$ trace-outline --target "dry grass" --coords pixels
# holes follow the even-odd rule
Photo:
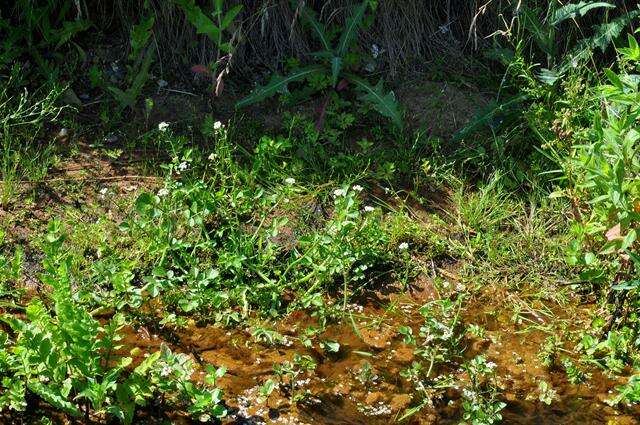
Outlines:
[[[378,66],[394,74],[412,66],[419,60],[423,63],[439,55],[445,54],[453,59],[461,58],[467,53],[482,46],[485,42],[484,37],[495,31],[500,22],[498,16],[500,5],[507,0],[491,1],[484,7],[484,1],[470,0],[380,0],[374,24],[361,34],[360,43],[364,50],[369,51],[373,43],[385,49]],[[241,40],[234,58],[236,71],[247,76],[276,68],[285,58],[294,57],[302,59],[317,47],[312,36],[302,31],[290,1],[286,0],[243,0],[244,10],[241,16]],[[156,37],[162,62],[167,68],[186,69],[185,65],[209,61],[214,55],[214,48],[206,37],[197,35],[180,10],[169,0],[150,0],[149,4],[156,19]],[[89,15],[92,20],[101,24],[105,32],[126,34],[143,13],[143,0],[97,0],[86,3],[90,5]],[[306,0],[319,14],[324,23],[341,25],[355,0]],[[228,4],[240,2],[235,0]]]
[[[470,54],[490,44],[490,35],[508,26],[522,0],[379,0],[374,24],[361,33],[359,42],[364,52],[369,51],[374,43],[384,49],[383,55],[378,59],[377,70],[388,72],[392,75],[418,66],[427,67],[431,59],[446,57],[448,63],[458,68],[468,60]],[[234,75],[254,79],[282,66],[284,59],[292,57],[302,59],[318,48],[312,35],[302,30],[291,0],[227,0],[228,7],[241,2],[245,7],[240,17],[237,47],[234,57]],[[156,19],[155,34],[162,65],[169,69],[186,72],[193,63],[209,63],[215,54],[214,45],[204,36],[198,35],[172,0],[84,0],[89,18],[107,34],[118,34],[126,36],[134,23],[142,16],[152,12]],[[360,0],[301,0],[318,12],[323,23],[341,25],[349,12],[349,7]],[[586,29],[605,18],[597,11],[581,21]],[[628,0],[616,0],[619,12],[637,7]],[[543,9],[549,0],[536,0]],[[212,0],[195,0],[203,6]],[[145,2],[151,10],[143,11]]]

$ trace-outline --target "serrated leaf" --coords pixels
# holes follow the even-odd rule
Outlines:
[[[284,77],[276,74],[273,75],[270,82],[266,86],[258,87],[248,96],[236,103],[236,108],[241,108],[268,98],[282,92],[286,92],[288,88],[288,84],[294,82],[302,80],[314,74],[319,73],[324,71],[324,67],[319,65],[299,69],[289,75]]]
[[[555,26],[568,19],[573,19],[584,16],[590,11],[597,8],[605,8],[612,9],[616,6],[606,2],[590,2],[580,1],[582,2],[571,4],[567,4],[557,9],[553,14],[550,23]]]
[[[330,42],[326,34],[325,28],[318,20],[314,11],[306,6],[303,6],[301,10],[301,16],[304,22],[310,26],[313,30],[321,44],[323,48],[327,51],[331,51],[332,49]]]
[[[346,56],[351,45],[357,36],[357,32],[362,23],[365,12],[369,4],[369,0],[365,0],[358,6],[357,6],[352,16],[347,21],[344,28],[336,50],[338,55],[342,57]]]
[[[556,68],[559,75],[565,75],[571,68],[576,67],[589,57],[596,48],[604,52],[610,46],[614,39],[618,37],[631,21],[640,15],[640,11],[634,10],[618,17],[609,22],[595,26],[594,35],[579,42],[576,48],[566,55],[561,65]]]
[[[184,11],[188,21],[195,27],[198,34],[206,34],[212,41],[217,42],[221,30],[215,25],[211,19],[207,17],[201,9],[197,6],[193,0],[173,0]]]
[[[640,12],[638,11],[633,11],[612,20],[611,22],[602,24],[596,27],[596,34],[589,40],[591,40],[590,44],[604,52],[611,42],[621,34],[624,29]]]
[[[338,56],[336,56],[331,59],[332,79],[332,87],[336,87],[342,67],[342,58]]]
[[[224,17],[221,23],[221,30],[224,30],[228,28],[230,24],[234,21],[238,14],[242,11],[243,7],[243,5],[242,4],[238,4],[229,10]]]
[[[151,16],[146,19],[144,19],[138,24],[134,26],[131,32],[130,39],[131,48],[132,52],[131,58],[134,59],[138,56],[139,52],[146,46],[152,34],[152,30],[155,20],[153,16]]]
[[[368,82],[361,78],[352,74],[348,74],[347,78],[354,83],[363,94],[361,99],[371,104],[374,109],[384,116],[391,119],[396,126],[401,129],[403,128],[402,116],[399,105],[392,90],[385,94],[383,91],[383,83],[381,79],[376,86],[371,86]]]
[[[548,26],[541,21],[538,15],[538,11],[530,9],[525,6],[523,6],[520,13],[522,14],[522,20],[527,30],[532,34],[535,41],[538,46],[545,54],[550,55],[553,53],[553,41],[550,35]]]
[[[80,412],[77,406],[64,398],[57,390],[57,388],[52,388],[38,381],[33,381],[28,383],[28,388],[52,406],[61,410],[74,416],[80,416]]]
[[[549,69],[543,68],[536,76],[540,81],[551,86],[553,86],[561,77],[557,70],[553,69]]]

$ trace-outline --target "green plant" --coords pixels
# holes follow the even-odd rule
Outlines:
[[[6,78],[0,77],[0,176],[2,177],[0,199],[0,205],[5,206],[13,200],[21,181],[26,179],[32,182],[40,181],[46,174],[50,165],[55,159],[53,152],[53,146],[49,141],[41,142],[42,130],[47,122],[55,122],[61,114],[65,108],[57,105],[63,90],[59,87],[54,87],[50,89],[43,87],[31,93],[25,86],[20,66],[14,66]]]
[[[77,8],[73,14],[74,3],[70,0],[48,0],[40,2],[34,2],[30,0],[16,0],[0,19],[0,33],[3,39],[0,45],[0,72],[12,67],[19,61],[30,59],[37,65],[37,70],[40,76],[52,83],[57,81],[60,74],[58,65],[74,63],[69,58],[71,51],[63,51],[62,47],[73,46],[82,54],[82,50],[73,40],[76,35],[88,29],[91,25],[90,21],[82,18],[82,11]]]
[[[638,83],[625,69],[639,68],[635,58],[638,50],[635,37],[629,36],[629,48],[620,52],[620,74],[610,69],[604,70],[609,84],[602,84],[598,89],[604,112],[594,111],[593,125],[587,142],[575,145],[565,158],[551,150],[563,168],[559,172],[565,187],[555,192],[552,196],[565,196],[572,202],[574,223],[572,229],[575,238],[569,249],[568,263],[581,269],[580,279],[594,285],[609,280],[613,298],[617,307],[604,327],[607,333],[621,317],[622,305],[627,297],[638,285],[638,269],[640,262],[638,254],[637,229],[640,222],[640,164],[637,153],[640,136],[636,129],[637,120],[640,115],[640,103],[636,100],[639,92]]]
[[[150,42],[153,35],[153,28],[155,20],[154,16],[148,16],[132,27],[130,35],[130,46],[131,50],[128,56],[129,63],[126,67],[127,70],[124,82],[125,86],[124,90],[114,85],[107,85],[106,89],[114,98],[118,102],[120,109],[129,108],[133,108],[140,97],[145,86],[149,79],[149,71],[154,59],[154,49]]]
[[[215,83],[214,94],[218,97],[222,92],[224,85],[223,79],[229,72],[233,55],[234,47],[232,43],[238,38],[237,30],[234,30],[234,21],[243,9],[243,5],[239,4],[232,7],[225,14],[223,6],[223,0],[214,0],[211,15],[212,19],[201,8],[196,5],[194,0],[174,0],[177,5],[184,11],[189,22],[195,27],[198,34],[205,34],[211,41],[215,43],[217,49],[214,61],[207,66],[201,65],[196,65],[192,68],[195,72],[210,75]],[[231,32],[230,36],[226,34]]]
[[[608,404],[614,406],[619,404],[623,402],[629,404],[637,404],[640,400],[640,375],[637,374],[630,377],[626,384],[615,387],[618,393],[612,398],[606,401]]]
[[[419,309],[424,321],[419,330],[418,335],[414,336],[412,328],[405,326],[398,329],[405,343],[415,346],[414,351],[417,360],[413,362],[411,367],[401,372],[401,376],[410,381],[419,395],[419,400],[418,404],[406,410],[401,417],[401,421],[415,414],[426,406],[432,404],[437,395],[452,385],[451,379],[438,373],[440,367],[447,364],[456,364],[465,349],[462,345],[463,329],[460,313],[463,297],[461,296],[454,301],[447,299],[438,300],[426,304]],[[428,366],[424,366],[423,362],[427,362]]]
[[[362,24],[367,9],[374,4],[369,0],[363,0],[354,10],[350,18],[346,21],[339,40],[333,45],[326,29],[318,20],[313,10],[304,5],[300,5],[299,10],[303,21],[310,27],[320,43],[322,50],[312,55],[323,62],[305,67],[296,67],[290,75],[284,76],[274,74],[267,85],[258,87],[248,96],[237,103],[235,107],[240,108],[264,100],[277,94],[287,94],[289,84],[300,81],[307,80],[312,84],[311,91],[317,91],[330,88],[338,92],[344,89],[349,82],[355,86],[360,95],[361,100],[382,115],[388,118],[398,127],[402,128],[402,116],[393,92],[384,92],[382,79],[374,86],[370,85],[366,80],[348,70],[353,61],[352,47],[356,40],[358,31]],[[331,98],[328,94],[322,104],[318,126],[319,128],[324,120],[324,113]]]
[[[582,370],[568,357],[564,357],[562,360],[562,365],[567,375],[568,379],[571,384],[575,385],[586,382],[590,377],[590,375]]]
[[[279,387],[290,399],[294,404],[303,400],[309,395],[307,392],[301,392],[301,387],[306,384],[304,380],[298,379],[303,375],[312,371],[316,368],[316,363],[312,357],[307,355],[302,355],[295,353],[293,357],[293,361],[286,360],[279,364],[274,364],[273,369],[274,373],[278,378],[280,382]]]
[[[491,362],[487,362],[484,356],[476,356],[464,366],[467,374],[469,378],[470,384],[468,388],[463,389],[463,423],[469,423],[473,425],[482,425],[500,422],[502,419],[500,412],[507,404],[499,400],[499,390],[495,382],[495,373],[496,365]]]
[[[557,399],[557,393],[550,384],[543,380],[540,380],[538,387],[539,391],[539,395],[538,399],[547,405],[551,405],[554,399]]]
[[[21,278],[23,265],[24,253],[22,247],[17,246],[12,256],[0,254],[0,298],[10,295],[14,293],[16,283]],[[0,229],[0,246],[3,246],[5,242],[5,234],[4,230]]]
[[[132,350],[130,358],[119,355],[122,349],[120,332],[125,323],[122,315],[116,315],[103,325],[74,299],[72,288],[72,259],[64,249],[64,236],[61,232],[59,221],[51,221],[45,241],[42,282],[52,288],[50,310],[41,300],[35,299],[27,306],[25,319],[5,313],[0,319],[10,327],[10,333],[0,332],[0,382],[3,390],[0,396],[0,410],[23,411],[28,408],[27,394],[36,396],[56,409],[75,417],[84,416],[87,421],[90,415],[115,418],[124,423],[132,423],[137,408],[146,404],[160,394],[164,403],[172,403],[196,416],[221,417],[226,413],[221,404],[222,391],[215,387],[215,380],[223,374],[223,370],[210,370],[204,385],[195,384],[190,380],[194,370],[192,361],[185,354],[174,354],[166,346],[145,358],[133,370],[129,368],[138,349]]]

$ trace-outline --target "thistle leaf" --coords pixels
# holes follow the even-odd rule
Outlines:
[[[322,46],[324,50],[328,51],[332,51],[331,45],[329,39],[326,34],[325,28],[318,20],[314,11],[306,6],[303,6],[301,10],[301,16],[304,22],[310,26],[311,26]]]
[[[217,42],[221,30],[213,22],[210,18],[206,16],[204,12],[195,4],[194,0],[173,0],[184,11],[188,21],[195,27],[198,34],[205,34],[213,41]]]
[[[336,87],[342,67],[342,58],[338,56],[336,56],[331,59],[332,79],[332,87]]]
[[[338,45],[337,50],[338,56],[343,57],[347,54],[350,47],[357,35],[357,32],[362,23],[365,12],[369,4],[369,0],[365,0],[358,6],[357,6],[352,16],[347,21]]]
[[[573,19],[584,16],[590,11],[597,8],[603,8],[612,9],[616,6],[606,2],[592,2],[580,1],[579,3],[571,4],[567,4],[557,9],[553,14],[550,23],[555,26],[568,19]]]
[[[311,75],[318,73],[323,72],[325,68],[319,65],[299,69],[289,75],[284,77],[276,74],[273,75],[270,82],[265,86],[258,87],[248,96],[236,103],[236,108],[241,108],[273,96],[279,93],[286,93],[288,89],[288,84],[292,82],[303,80]]]
[[[237,16],[242,10],[243,9],[243,5],[242,4],[238,4],[229,10],[226,14],[222,20],[220,29],[223,30],[227,29]]]
[[[392,90],[384,94],[383,83],[381,79],[375,86],[371,86],[366,80],[354,75],[350,74],[346,77],[351,81],[356,84],[357,88],[363,93],[361,99],[371,104],[374,109],[384,116],[391,119],[396,126],[401,129],[403,128],[402,115],[399,105],[395,97],[395,95]]]

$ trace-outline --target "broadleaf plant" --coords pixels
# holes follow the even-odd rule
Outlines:
[[[217,49],[215,59],[207,66],[200,64],[192,66],[192,71],[205,74],[210,75],[214,84],[214,93],[217,97],[221,94],[224,86],[223,79],[230,71],[230,66],[234,48],[232,42],[236,37],[233,23],[241,12],[243,8],[241,4],[231,7],[225,14],[223,6],[223,0],[215,0],[213,3],[213,10],[209,13],[203,11],[200,7],[196,5],[194,0],[173,0],[185,13],[187,19],[195,28],[197,33],[206,35],[216,46]]]
[[[264,100],[278,94],[289,94],[288,84],[317,78],[327,77],[331,83],[331,88],[339,92],[344,86],[343,82],[352,83],[362,95],[360,99],[382,115],[392,121],[398,128],[402,128],[402,114],[398,103],[393,92],[384,92],[382,79],[374,87],[363,78],[345,69],[359,30],[362,27],[367,8],[371,5],[371,0],[365,0],[355,7],[351,15],[346,21],[339,40],[333,47],[325,27],[317,18],[316,13],[305,5],[300,6],[300,16],[303,22],[312,29],[323,50],[311,54],[311,56],[318,59],[319,63],[315,65],[295,69],[292,73],[286,76],[274,74],[269,82],[263,86],[259,86],[248,96],[237,102],[236,108],[241,108]],[[324,101],[322,107],[326,109],[328,101]]]

